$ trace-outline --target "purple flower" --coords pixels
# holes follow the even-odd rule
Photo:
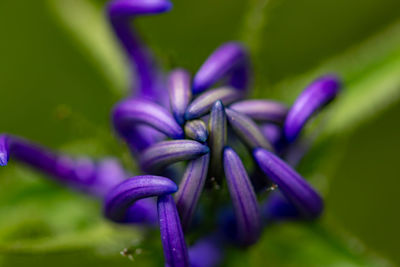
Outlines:
[[[147,47],[141,42],[137,34],[130,26],[130,20],[136,16],[162,13],[170,10],[171,4],[166,0],[114,0],[109,2],[107,10],[111,25],[127,56],[132,68],[132,95],[118,103],[112,113],[113,125],[117,134],[126,142],[138,162],[143,173],[126,180],[126,171],[114,160],[107,159],[96,162],[86,158],[76,159],[53,152],[10,135],[0,135],[0,166],[5,166],[10,157],[33,167],[69,186],[103,198],[105,217],[113,222],[159,226],[164,253],[166,266],[193,266],[210,267],[221,263],[224,246],[233,241],[242,246],[252,245],[259,239],[263,225],[274,220],[293,219],[316,219],[323,211],[323,200],[314,188],[283,159],[291,158],[298,147],[297,140],[307,121],[319,110],[335,98],[340,88],[340,82],[332,75],[319,78],[304,90],[291,107],[273,100],[259,99],[245,99],[250,83],[250,61],[245,47],[235,42],[226,43],[215,50],[195,74],[192,82],[190,73],[183,69],[177,69],[164,76]],[[196,231],[203,226],[211,235],[197,241],[191,248],[187,248],[184,232]],[[277,188],[261,206],[257,200],[257,194],[272,185]],[[202,204],[201,195],[205,190],[214,207],[201,215]],[[231,206],[225,209],[225,196],[220,189],[225,186],[229,192]],[[255,161],[255,166],[242,164]]]

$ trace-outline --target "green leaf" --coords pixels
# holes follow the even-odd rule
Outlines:
[[[323,224],[306,224],[285,222],[284,224],[271,225],[265,229],[262,239],[250,250],[246,253],[241,250],[233,250],[229,252],[227,266],[296,266],[300,267],[337,266],[392,266],[390,263],[368,252],[357,240],[345,241],[341,239],[342,232],[339,232]]]

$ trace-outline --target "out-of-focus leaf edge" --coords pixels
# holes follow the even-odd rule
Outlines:
[[[94,67],[109,85],[111,90],[118,96],[122,96],[127,92],[128,74],[128,68],[123,56],[121,50],[113,37],[101,4],[93,1],[77,0],[47,0],[47,5],[56,22],[65,29],[72,41],[85,56],[92,63]]]

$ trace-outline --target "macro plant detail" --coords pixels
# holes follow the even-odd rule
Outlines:
[[[179,69],[171,71],[166,77],[158,67],[150,52],[130,26],[131,19],[137,16],[167,12],[172,5],[167,1],[112,0],[106,8],[112,28],[125,51],[132,69],[132,95],[117,104],[112,113],[112,122],[118,136],[125,141],[140,166],[141,174],[128,179],[126,172],[113,158],[95,162],[87,158],[75,159],[52,152],[14,136],[5,134],[0,136],[0,166],[7,165],[9,158],[23,162],[57,179],[62,183],[95,196],[104,202],[104,214],[106,218],[117,223],[139,224],[151,227],[159,225],[166,266],[215,266],[222,260],[224,246],[231,244],[245,247],[256,243],[265,225],[276,220],[288,219],[309,220],[318,218],[323,210],[323,201],[318,192],[285,161],[288,154],[296,152],[296,144],[307,121],[337,96],[342,86],[335,75],[326,75],[315,80],[301,93],[291,107],[277,101],[246,99],[251,87],[250,59],[245,48],[237,42],[230,42],[222,45],[213,52],[192,78],[187,70]],[[211,213],[215,220],[206,219],[204,215],[198,214],[202,193],[218,197],[215,203],[220,204]],[[208,235],[188,247],[184,235],[193,232],[205,222]],[[271,186],[280,192],[273,192],[260,205],[258,200]],[[253,162],[254,167],[248,166],[242,162]],[[205,252],[210,259],[202,261]]]

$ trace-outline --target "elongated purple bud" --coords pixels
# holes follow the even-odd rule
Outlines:
[[[273,183],[277,184],[279,189],[292,204],[296,206],[301,214],[305,217],[310,219],[318,217],[321,213],[323,209],[323,201],[319,194],[294,170],[282,160],[270,152],[264,149],[256,149],[253,154],[262,171],[266,174]]]
[[[113,120],[115,127],[122,136],[127,136],[127,132],[131,129],[133,129],[139,124],[144,124],[153,127],[171,138],[180,139],[184,137],[183,130],[175,120],[168,110],[153,102],[142,99],[128,99],[118,104],[114,110],[113,115]]]
[[[132,80],[136,82],[138,91],[136,95],[153,100],[167,100],[167,93],[165,89],[160,87],[160,73],[156,66],[155,61],[148,50],[143,44],[131,27],[130,23],[132,18],[136,16],[162,13],[168,11],[172,6],[170,2],[166,0],[138,1],[137,0],[114,0],[109,2],[107,9],[111,24],[119,41],[124,48],[133,70],[136,72]]]
[[[262,133],[257,125],[247,116],[240,113],[227,108],[226,110],[226,114],[230,125],[234,131],[244,143],[252,149],[260,147],[270,150],[274,150],[272,146]]]
[[[169,165],[181,161],[186,160],[190,160],[196,158],[209,152],[209,148],[206,146],[196,141],[188,140],[176,140],[172,141],[166,141],[160,142],[150,147],[144,151],[141,155],[141,165],[144,170],[150,172],[156,172]]]
[[[127,217],[127,213],[132,205],[136,204],[134,203],[141,199],[173,193],[177,191],[178,189],[177,185],[171,180],[165,177],[148,175],[136,176],[121,183],[109,191],[105,199],[104,206],[104,214],[109,219],[116,222],[124,222]]]
[[[249,61],[247,53],[241,44],[233,42],[229,42],[221,46],[214,51],[204,63],[194,77],[193,86],[193,91],[195,94],[200,93],[209,88],[219,80],[228,76],[230,79],[229,85],[238,89],[244,90],[248,86],[249,78]]]
[[[61,182],[74,188],[102,198],[106,192],[118,183],[122,182],[126,175],[122,167],[116,160],[108,159],[96,163],[87,158],[81,158],[73,159],[73,158],[55,153],[36,144],[31,143],[23,139],[9,135],[0,135],[0,159],[3,165],[6,165],[9,157],[26,164],[42,172],[55,178]]]
[[[246,171],[238,155],[231,148],[227,147],[224,151],[224,168],[228,186],[234,208],[236,219],[239,239],[243,245],[250,245],[256,242],[260,236],[261,228],[261,218],[256,196]]]
[[[287,106],[281,103],[275,101],[267,100],[244,100],[239,102],[233,103],[229,108],[245,115],[256,121],[265,122],[270,122],[279,124],[283,124],[287,114],[288,110]]]
[[[226,118],[225,109],[221,101],[216,101],[213,106],[211,112],[208,125],[210,133],[209,142],[209,146],[211,149],[211,164],[210,175],[216,179],[217,181],[221,181],[222,171],[222,164],[223,150],[225,146],[227,138],[227,123]]]
[[[194,100],[191,103],[188,107],[185,114],[185,118],[188,120],[198,118],[205,114],[209,112],[214,103],[219,100],[225,105],[227,105],[233,102],[242,98],[244,93],[235,89],[231,87],[219,87],[221,88],[212,89],[203,93]]]
[[[328,75],[318,79],[309,85],[300,95],[290,109],[286,118],[284,126],[284,133],[288,142],[293,142],[297,137],[310,117],[315,113],[333,100],[339,92],[341,85],[339,80],[336,76]]]
[[[185,122],[184,116],[186,109],[190,101],[192,96],[190,80],[190,76],[188,72],[181,69],[172,71],[169,75],[168,80],[168,86],[171,110],[177,122],[181,125]]]
[[[180,220],[174,200],[171,195],[163,195],[158,197],[158,210],[161,239],[163,247],[165,260],[166,258],[165,266],[170,267],[189,267],[189,260],[187,246],[184,237],[181,225]]]
[[[201,120],[192,120],[185,123],[184,130],[186,137],[193,139],[199,142],[206,142],[208,137],[208,132],[207,127],[203,121]]]
[[[185,231],[189,228],[191,222],[200,196],[203,190],[207,175],[209,161],[210,157],[209,154],[207,154],[189,162],[179,186],[179,189],[175,196],[176,205],[181,219],[182,227]]]
[[[213,233],[211,235],[201,239],[194,244],[189,248],[189,252],[190,266],[193,267],[215,267],[220,265],[223,259],[224,254],[223,249],[223,241],[219,233]]]

